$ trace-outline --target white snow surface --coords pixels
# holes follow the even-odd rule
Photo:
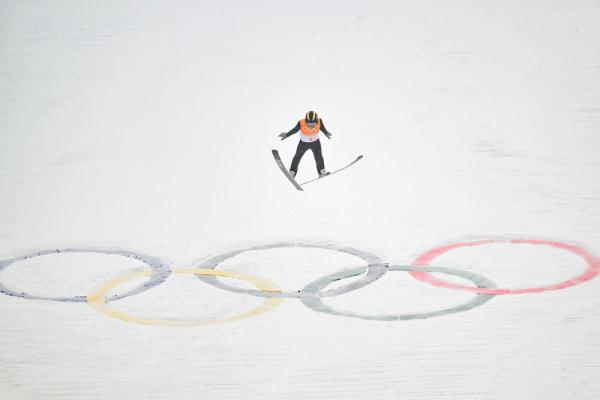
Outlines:
[[[600,1],[583,0],[255,1],[8,0],[0,2],[0,260],[49,249],[82,248],[123,249],[158,258],[172,268],[202,267],[204,260],[233,250],[276,243],[312,243],[353,248],[376,255],[392,265],[410,265],[420,254],[443,244],[482,238],[523,238],[576,244],[597,255],[600,247]],[[191,327],[149,326],[112,318],[83,303],[34,300],[0,294],[0,399],[594,399],[600,398],[600,278],[564,290],[496,297],[472,310],[428,319],[376,321],[315,312],[294,297],[258,316],[228,323]],[[580,274],[586,267],[584,259],[565,250],[542,245],[498,243],[450,250],[431,264],[473,272],[492,280],[500,287],[521,288],[554,284]],[[145,268],[142,262],[112,254],[56,253],[14,262],[0,273],[3,286],[32,296],[87,296],[109,280]],[[174,321],[218,319],[249,311],[263,302],[260,298],[219,289],[188,275],[172,274],[163,285],[109,304],[130,316]],[[475,294],[426,285],[402,271],[391,271],[367,287],[322,301],[329,307],[369,315],[424,313],[453,307],[471,300]],[[292,247],[244,252],[226,261],[218,268],[261,276],[292,292],[328,274],[367,265],[358,257],[328,249]],[[365,159],[339,174],[295,190],[274,163],[270,149],[278,149],[289,166],[299,135],[280,141],[276,135],[292,128],[308,109],[317,111],[334,137],[322,140],[327,169],[337,169],[363,153]],[[300,163],[300,182],[317,175],[311,153]],[[140,278],[117,287],[110,293],[122,293],[145,281]],[[252,290],[253,284],[221,277],[222,282]],[[441,279],[471,285],[460,278],[435,273]],[[358,277],[331,284],[338,287]]]

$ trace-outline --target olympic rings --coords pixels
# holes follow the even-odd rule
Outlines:
[[[350,247],[342,247],[331,244],[301,243],[285,242],[258,246],[235,250],[224,254],[215,256],[201,262],[202,266],[208,268],[216,268],[221,263],[239,254],[249,251],[299,247],[304,248],[316,248],[336,251],[349,254],[361,258],[367,262],[366,274],[359,279],[345,286],[327,291],[320,294],[325,297],[335,296],[361,288],[377,280],[387,272],[387,269],[384,262],[379,256]],[[263,297],[285,297],[296,298],[300,297],[300,291],[292,292],[268,293],[251,289],[245,289],[228,285],[219,281],[213,276],[198,276],[198,278],[216,287],[221,289],[244,294]]]
[[[441,280],[434,277],[427,272],[421,271],[415,271],[409,272],[413,277],[420,281],[428,283],[435,286],[468,291],[482,294],[497,295],[514,294],[537,293],[547,291],[563,289],[574,286],[595,278],[600,272],[600,258],[581,247],[570,244],[554,241],[527,239],[488,239],[484,240],[463,242],[454,243],[435,248],[426,252],[417,258],[413,263],[419,265],[427,265],[435,258],[451,250],[462,247],[469,247],[495,243],[528,244],[549,246],[568,251],[581,257],[587,262],[587,267],[585,271],[579,275],[565,281],[551,285],[518,289],[491,288],[472,287],[452,283]]]
[[[141,261],[151,269],[132,272],[105,282],[98,290],[88,296],[60,297],[36,296],[8,288],[0,282],[0,293],[27,299],[46,300],[68,302],[86,302],[92,307],[110,317],[139,324],[178,327],[207,325],[234,321],[262,314],[278,306],[286,298],[299,298],[304,305],[315,311],[341,316],[371,320],[391,321],[398,320],[426,319],[466,311],[482,305],[497,295],[531,293],[537,293],[568,288],[593,279],[600,274],[600,258],[585,248],[564,242],[544,240],[495,238],[460,242],[443,245],[428,251],[417,257],[411,265],[388,265],[379,256],[353,248],[330,244],[282,242],[245,248],[210,257],[193,268],[171,269],[165,262],[153,257],[126,250],[106,248],[86,248],[82,247],[40,251],[0,261],[0,272],[15,262],[50,254],[71,253],[94,253],[123,256]],[[428,265],[437,257],[456,248],[477,246],[496,243],[542,245],[568,251],[584,259],[587,264],[586,271],[565,281],[550,285],[520,289],[499,288],[489,279],[474,273],[454,268],[446,268]],[[193,275],[212,286],[233,292],[265,298],[259,306],[249,311],[233,316],[217,320],[192,320],[152,319],[133,316],[114,308],[106,303],[140,293],[164,282],[172,274]],[[410,314],[368,315],[333,308],[323,303],[323,298],[337,296],[363,287],[381,278],[389,271],[406,271],[417,280],[441,287],[473,292],[476,296],[464,304],[436,311]],[[353,255],[365,261],[367,266],[339,271],[313,281],[297,292],[285,292],[269,281],[249,274],[224,271],[216,268],[224,261],[244,252],[256,250],[264,250],[291,247],[326,249]],[[115,288],[127,282],[149,276],[147,281],[126,292],[106,298],[108,294]],[[431,273],[438,273],[457,276],[472,281],[475,286],[460,285],[436,278]],[[257,289],[243,289],[218,281],[216,277],[232,278],[253,283]],[[349,284],[333,289],[326,289],[332,282],[363,275]]]
[[[152,275],[151,271],[136,271],[111,280],[107,282],[98,290],[87,297],[88,304],[98,311],[110,317],[122,320],[128,322],[132,322],[145,325],[181,327],[201,326],[234,321],[259,315],[268,311],[276,307],[283,302],[284,298],[275,298],[265,299],[262,304],[248,312],[219,320],[194,320],[184,321],[164,319],[152,319],[136,317],[115,309],[109,306],[106,301],[106,295],[114,288],[124,283],[138,278]],[[172,274],[201,275],[207,275],[227,277],[250,282],[262,291],[269,292],[277,292],[281,290],[273,283],[265,279],[244,273],[220,271],[209,269],[196,268],[192,269],[173,269]]]
[[[98,248],[66,248],[60,249],[45,250],[27,254],[4,260],[0,260],[0,273],[7,267],[15,262],[33,258],[44,255],[66,253],[94,253],[112,255],[119,255],[141,261],[150,267],[152,273],[149,280],[137,287],[123,294],[113,296],[110,300],[117,300],[140,293],[162,283],[170,275],[170,270],[165,263],[157,258],[141,254],[126,250]],[[37,296],[9,289],[0,282],[0,292],[8,295],[30,299],[69,302],[86,302],[86,296],[62,297],[53,297]]]
[[[337,310],[324,304],[322,298],[318,295],[319,291],[335,281],[356,276],[364,272],[364,268],[356,268],[356,269],[341,271],[319,279],[307,285],[303,290],[300,299],[305,306],[319,312],[368,320],[392,321],[400,320],[424,319],[467,311],[484,304],[495,296],[483,294],[477,294],[473,299],[466,303],[461,305],[442,310],[424,313],[408,314],[384,315],[366,315],[347,311]],[[482,276],[469,272],[452,268],[411,266],[394,265],[388,267],[389,271],[422,271],[454,275],[471,281],[476,284],[478,288],[493,288],[497,286],[490,280]]]

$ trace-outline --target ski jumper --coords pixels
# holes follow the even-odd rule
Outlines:
[[[325,165],[320,141],[319,138],[319,132],[322,132],[327,135],[331,135],[330,134],[325,127],[322,119],[319,119],[315,126],[309,127],[305,120],[300,120],[293,129],[286,133],[284,139],[300,131],[300,140],[298,144],[296,152],[291,164],[290,171],[293,171],[296,175],[300,161],[306,151],[310,149],[313,153],[315,160],[318,174],[325,169]]]

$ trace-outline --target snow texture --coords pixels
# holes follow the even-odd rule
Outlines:
[[[431,286],[412,277],[413,261],[429,250],[446,244],[492,238],[504,241],[453,249],[436,257],[429,268],[436,278],[463,285],[492,285],[513,289],[552,285],[585,273],[587,259],[561,247],[508,241],[515,237],[577,246],[595,257],[600,253],[600,1],[583,0],[272,1],[255,1],[7,0],[0,3],[0,260],[17,259],[0,270],[0,283],[14,295],[0,295],[0,399],[12,399],[430,399],[600,399],[600,279],[591,279],[568,288],[538,293],[493,296]],[[308,109],[317,111],[334,136],[321,139],[327,168],[334,171],[364,153],[362,162],[332,177],[295,191],[274,163],[270,150],[276,148],[289,166],[299,136],[280,141],[277,135],[292,128]],[[245,280],[167,272],[179,268],[214,267],[209,260],[222,260],[215,269],[250,274]],[[109,298],[135,290],[136,294],[108,303],[114,318],[85,303],[86,297],[109,283]],[[204,326],[157,326],[126,321],[128,315],[148,321],[217,320],[241,315],[244,319]],[[255,292],[260,277],[289,294],[280,304]],[[316,177],[312,154],[304,155],[297,178],[301,182]],[[161,271],[156,276],[117,280],[133,271],[147,271],[146,259]],[[315,297],[315,291],[329,274],[339,279],[322,289],[335,296]],[[394,320],[385,316],[425,314],[432,317]],[[357,286],[374,281],[362,288],[342,294],[344,285]],[[53,252],[66,249],[103,249],[98,252]],[[371,275],[360,274],[370,262]],[[355,316],[383,316],[379,321]]]

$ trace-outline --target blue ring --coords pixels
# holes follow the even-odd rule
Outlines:
[[[126,250],[97,248],[64,248],[39,251],[0,261],[0,273],[10,265],[16,262],[25,260],[40,256],[64,253],[95,253],[111,255],[119,255],[138,260],[149,266],[152,271],[152,275],[149,280],[127,292],[119,295],[112,296],[109,300],[116,300],[137,294],[163,283],[170,274],[170,267],[160,259]],[[36,300],[46,300],[64,302],[85,302],[87,298],[85,295],[69,297],[51,297],[30,295],[24,292],[19,292],[8,288],[0,281],[0,292],[6,295]]]

